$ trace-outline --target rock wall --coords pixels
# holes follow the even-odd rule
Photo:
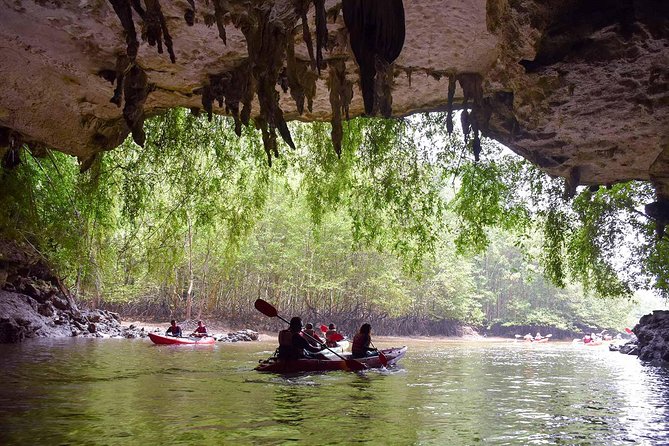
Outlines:
[[[665,310],[657,310],[650,314],[643,316],[633,330],[638,339],[638,347],[637,351],[640,359],[657,363],[662,363],[669,364],[669,311]]]
[[[142,334],[122,327],[118,314],[103,310],[80,310],[68,291],[36,252],[28,246],[11,241],[0,239],[0,343],[19,342],[29,338],[40,337],[67,337],[71,336],[98,337],[117,336],[134,337]]]
[[[369,65],[356,60],[358,28],[344,20],[343,3],[357,4],[356,0],[216,0],[140,1],[60,1],[0,0],[0,152],[5,167],[14,165],[24,141],[38,157],[49,147],[78,156],[86,169],[98,152],[116,147],[131,131],[136,142],[143,143],[142,120],[173,106],[235,116],[237,129],[254,116],[265,141],[269,161],[278,154],[276,131],[290,145],[285,120],[332,120],[335,151],[341,138],[341,120],[365,113],[360,85]],[[396,49],[401,31],[406,31],[401,52],[395,61],[376,74],[380,112],[400,116],[420,111],[468,108],[467,125],[472,131],[476,154],[479,133],[494,137],[547,172],[568,178],[568,195],[579,185],[595,186],[636,179],[653,181],[660,203],[648,212],[669,222],[669,144],[669,2],[661,0],[547,0],[413,0],[404,2],[405,29],[382,12],[392,3],[394,10],[403,2],[371,2],[378,5],[374,28],[384,41],[376,46]]]

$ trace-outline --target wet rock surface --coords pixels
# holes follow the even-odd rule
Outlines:
[[[657,363],[669,364],[669,311],[665,310],[657,310],[650,314],[643,316],[633,330],[638,339],[637,350],[640,359]]]

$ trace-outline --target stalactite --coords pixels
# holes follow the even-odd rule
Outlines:
[[[126,55],[120,55],[117,60],[115,79],[117,83],[114,94],[110,101],[120,107],[121,103],[125,101],[123,112],[123,117],[131,131],[134,140],[138,145],[143,146],[145,139],[145,135],[143,129],[143,123],[144,119],[143,106],[149,93],[155,89],[155,85],[149,83],[146,75],[143,69],[133,62]]]
[[[173,48],[172,40],[163,14],[158,0],[145,0],[146,10],[143,9],[139,0],[109,0],[120,21],[126,36],[126,51],[127,55],[133,62],[136,58],[139,45],[132,15],[132,9],[134,9],[144,22],[146,37],[151,46],[157,46],[158,52],[162,54],[164,42],[173,64],[176,60]]]
[[[565,189],[563,195],[563,199],[567,200],[573,198],[580,183],[580,176],[581,172],[579,167],[575,166],[570,169],[566,178]]]
[[[202,105],[208,116],[211,121],[213,113],[213,102],[218,101],[220,107],[225,106],[225,111],[233,117],[235,124],[235,133],[241,137],[241,126],[243,119],[240,118],[240,112],[239,105],[241,101],[245,107],[250,107],[250,101],[247,99],[248,95],[248,90],[253,87],[250,83],[250,67],[247,60],[234,69],[227,72],[209,76],[209,82],[201,88],[194,91],[194,94],[202,94]],[[243,123],[248,125],[248,119]]]
[[[126,36],[126,52],[128,57],[133,60],[136,58],[139,45],[133,20],[132,15],[131,5],[129,0],[109,0],[120,21]]]
[[[294,150],[295,146],[289,131],[279,104],[279,95],[275,88],[285,59],[287,36],[294,28],[297,16],[293,6],[276,4],[272,5],[261,5],[248,11],[248,14],[241,14],[233,20],[246,37],[250,66],[256,93],[260,107],[260,128],[263,133],[263,140],[265,144],[269,144],[268,154],[278,156],[275,131],[279,133],[287,144]],[[278,6],[280,9],[271,9]]]
[[[480,132],[481,125],[484,121],[482,79],[481,75],[474,73],[463,73],[456,76],[463,90],[463,111],[461,115],[461,119],[465,136],[465,141],[467,141],[470,128],[473,134],[473,140],[472,147],[475,160],[479,162],[479,156],[481,151]],[[468,113],[469,100],[472,100],[472,111]],[[449,77],[449,96],[451,86]]]
[[[304,109],[304,101],[307,100],[307,109],[312,112],[313,105],[313,101],[316,91],[316,81],[318,77],[314,72],[309,69],[308,64],[296,59],[294,51],[294,42],[292,36],[287,36],[286,51],[286,70],[285,70],[287,85],[291,95],[295,102],[298,113],[302,116]]]
[[[219,36],[227,46],[227,37],[225,27],[225,23],[224,16],[229,13],[229,8],[227,0],[212,0],[214,7],[214,14],[219,34]]]
[[[456,81],[455,77],[452,73],[449,77],[448,93],[447,110],[447,130],[449,135],[452,134],[454,126],[453,123],[453,102],[455,93],[456,85]]]
[[[189,4],[189,8],[187,8],[184,14],[184,19],[189,27],[194,25],[195,11],[195,4],[194,0],[187,0],[188,4]]]
[[[307,15],[311,0],[293,0],[295,11],[300,18],[302,25],[302,31],[303,41],[305,42],[312,67],[315,71],[318,69],[315,56],[313,43],[309,26]]]
[[[172,40],[168,30],[165,18],[162,12],[159,0],[145,0],[146,9],[145,22],[147,39],[150,46],[157,46],[159,55],[163,53],[163,40],[169,53],[171,62],[175,63],[176,59],[173,48]]]
[[[329,97],[332,111],[331,124],[331,136],[333,145],[338,157],[341,157],[341,143],[343,138],[342,115],[349,119],[349,107],[352,96],[352,83],[346,79],[346,71],[345,62],[340,59],[330,61],[329,66],[328,87],[330,91]]]
[[[316,64],[319,75],[322,68],[324,68],[323,59],[323,49],[327,49],[328,43],[328,37],[327,20],[325,6],[325,0],[312,0],[315,7],[316,39]]]
[[[110,101],[120,107],[122,102],[123,92],[123,87],[124,79],[126,74],[129,70],[132,65],[132,63],[129,57],[125,55],[118,55],[115,70],[115,74],[114,78],[116,82],[116,86],[114,92],[114,94]]]
[[[129,71],[124,82],[124,98],[125,102],[123,112],[123,116],[131,130],[133,140],[139,145],[143,147],[145,140],[145,134],[143,130],[144,115],[143,110],[144,104],[149,93],[155,89],[155,85],[148,82],[148,79],[143,69],[134,64]]]
[[[375,98],[388,96],[384,93],[375,92],[375,88],[380,84],[375,82],[378,67],[384,68],[392,63],[399,55],[403,46],[405,37],[405,25],[404,10],[402,0],[343,0],[342,5],[345,24],[349,32],[351,47],[360,70],[360,82],[366,114],[371,115],[375,114]],[[386,100],[379,108],[384,115],[391,113],[384,111],[388,104]],[[392,80],[392,73],[389,77],[387,69],[382,79],[388,81]],[[389,84],[384,84],[384,89],[390,89]]]

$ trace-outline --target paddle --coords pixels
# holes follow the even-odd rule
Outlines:
[[[345,362],[347,369],[354,371],[359,371],[367,368],[365,364],[355,360],[346,358],[337,353],[318,340],[317,340],[305,333],[302,333],[309,338],[318,343],[334,354]],[[254,307],[263,314],[269,317],[276,317],[288,324],[291,324],[287,320],[279,315],[275,307],[261,299],[257,299],[254,304]]]
[[[342,340],[346,337],[340,333],[336,333],[331,336],[330,335],[330,340],[334,342],[337,342]]]
[[[370,339],[370,345],[377,350],[377,352],[381,363],[385,368],[388,364],[388,361],[386,357],[381,350],[377,349],[371,341]]]

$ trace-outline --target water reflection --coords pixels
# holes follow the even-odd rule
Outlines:
[[[15,346],[0,346],[4,376],[0,389],[0,444],[158,444],[191,444],[205,442],[216,444],[411,444],[428,445],[485,443],[518,445],[539,444],[669,444],[669,370],[641,364],[636,358],[596,349],[578,349],[566,344],[528,346],[523,344],[410,341],[410,352],[397,369],[356,374],[342,372],[288,376],[258,374],[251,369],[271,346],[257,343],[202,349],[153,348],[143,341],[65,340],[32,342]]]

